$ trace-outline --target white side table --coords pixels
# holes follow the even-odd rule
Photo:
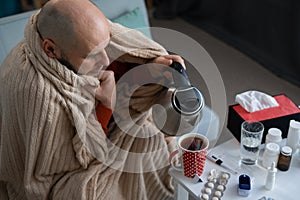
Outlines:
[[[300,159],[295,157],[299,154],[293,155],[292,162],[289,170],[285,172],[279,171],[276,175],[276,182],[273,190],[269,191],[264,188],[265,180],[267,174],[267,170],[259,165],[248,166],[239,164],[239,160],[240,144],[236,139],[232,139],[222,144],[217,146],[211,150],[214,154],[219,156],[237,171],[240,172],[236,175],[232,174],[232,173],[221,200],[237,200],[246,199],[257,200],[264,196],[266,197],[270,197],[276,200],[298,200],[300,188],[299,186],[300,176]],[[200,199],[199,197],[202,193],[201,191],[207,181],[207,177],[212,168],[222,171],[226,171],[225,169],[208,160],[207,159],[205,166],[204,172],[202,176],[203,182],[194,184],[191,179],[186,177],[180,172],[173,169],[169,169],[169,174],[173,177],[178,185],[176,195],[176,199],[181,200],[188,200],[189,194]],[[249,197],[240,197],[237,193],[238,176],[244,173],[250,175],[252,182],[252,188]]]

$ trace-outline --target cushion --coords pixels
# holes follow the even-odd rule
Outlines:
[[[16,44],[20,42],[24,37],[24,30],[29,18],[32,14],[36,12],[37,11],[29,11],[31,12],[27,12],[2,18],[0,20],[0,66],[6,56]]]
[[[114,19],[112,19],[112,21],[123,25],[124,26],[134,29],[135,29],[141,32],[148,37],[151,38],[151,33],[149,28],[145,22],[143,13],[139,7],[138,7],[134,9],[133,10],[123,14],[120,16]]]
[[[112,19],[118,18],[122,13],[124,14],[133,10],[137,7],[139,7],[143,15],[143,19],[147,25],[147,27],[149,26],[148,15],[145,4],[145,1],[143,0],[92,0],[93,3],[104,13],[107,18]]]

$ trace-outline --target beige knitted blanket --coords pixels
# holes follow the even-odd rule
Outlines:
[[[0,199],[26,199],[31,200],[54,199],[88,199],[126,199],[130,200],[153,199],[171,199],[173,190],[170,178],[168,174],[168,146],[164,139],[164,135],[157,130],[152,122],[149,108],[163,88],[157,85],[143,86],[136,90],[125,83],[118,84],[118,102],[114,116],[115,122],[109,126],[109,136],[105,135],[94,114],[94,92],[100,82],[93,77],[75,74],[57,61],[48,57],[41,48],[41,42],[36,29],[36,14],[30,18],[25,30],[25,39],[16,46],[1,65],[0,81]],[[138,32],[130,30],[117,24],[110,23],[112,39],[107,50],[109,55],[120,60],[138,63],[143,63],[147,60],[167,53],[160,45],[148,39]],[[125,104],[130,97],[129,109]]]

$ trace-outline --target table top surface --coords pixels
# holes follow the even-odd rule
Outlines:
[[[260,165],[261,161],[260,159],[256,165],[245,165],[240,163],[240,144],[236,139],[232,139],[211,149],[210,152],[222,158],[223,161],[236,171],[239,172],[236,174],[230,173],[230,177],[223,195],[221,199],[225,200],[246,199],[257,200],[265,196],[267,198],[269,197],[278,200],[299,200],[299,193],[300,189],[298,181],[300,181],[300,161],[299,154],[297,153],[293,155],[292,162],[289,170],[285,172],[278,171],[276,175],[276,180],[274,188],[270,191],[265,189],[265,182],[267,174],[267,170]],[[210,171],[213,169],[220,171],[228,171],[222,167],[208,160],[206,160],[204,171],[201,177],[203,181],[195,184],[191,179],[184,176],[183,173],[172,168],[169,170],[169,174],[183,187],[191,194],[195,197],[200,197]],[[238,178],[240,174],[248,174],[251,178],[251,184],[252,188],[248,197],[239,196],[237,192],[238,184]]]

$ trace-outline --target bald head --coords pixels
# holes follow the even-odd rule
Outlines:
[[[38,22],[37,26],[43,38],[49,38],[53,40],[58,45],[62,47],[69,47],[69,45],[76,45],[76,40],[78,39],[76,33],[80,34],[79,36],[86,32],[94,29],[100,21],[106,21],[106,19],[99,9],[88,0],[50,0],[42,9],[38,17]]]
[[[88,0],[51,0],[47,3],[46,3],[39,14],[38,19],[37,26],[43,40],[49,39],[54,42],[65,54],[69,54],[73,49],[83,48],[90,51],[97,45],[105,40],[109,37],[109,28],[108,23],[106,18],[98,8],[92,3]]]

